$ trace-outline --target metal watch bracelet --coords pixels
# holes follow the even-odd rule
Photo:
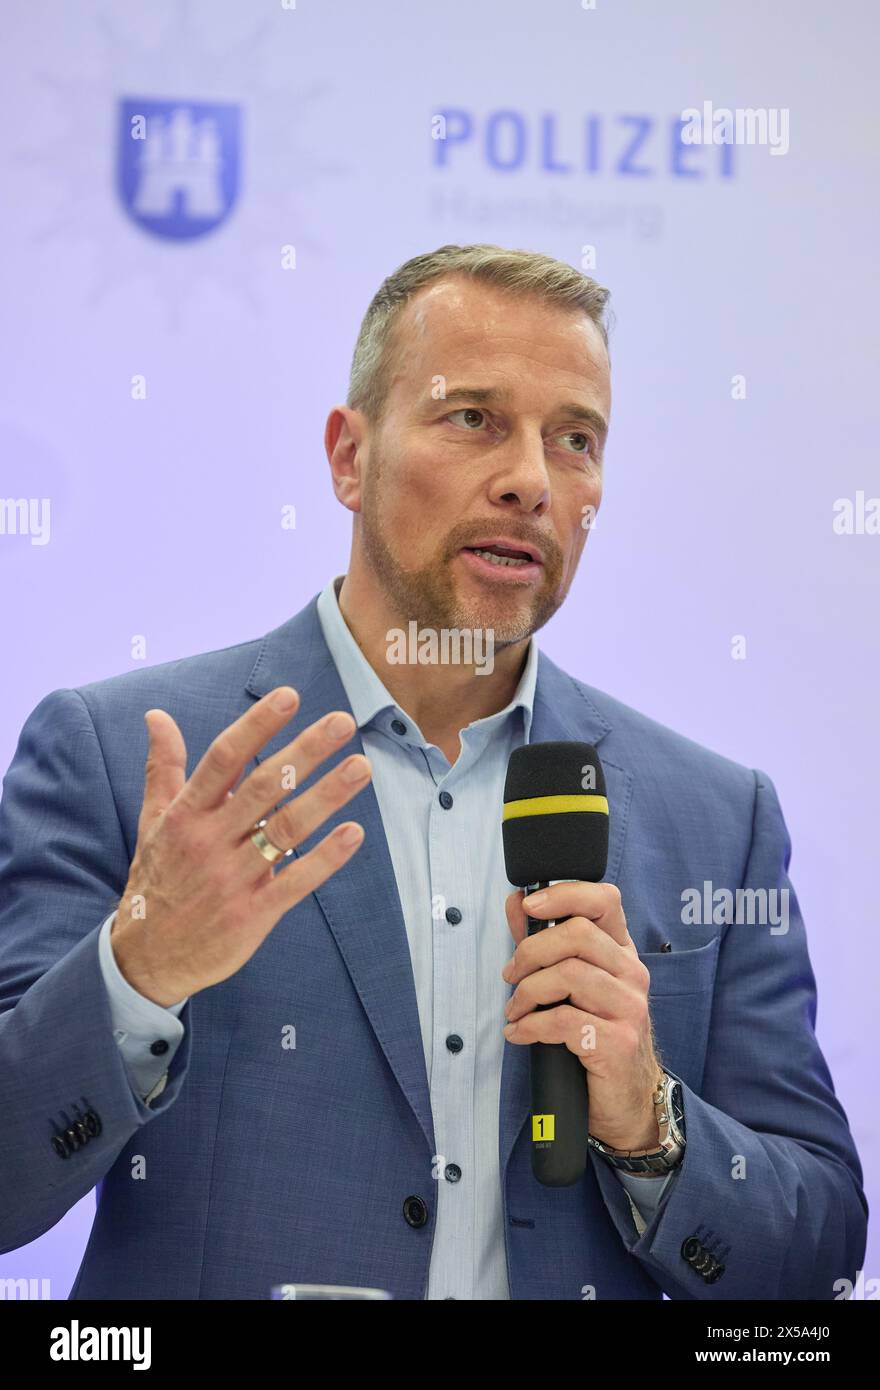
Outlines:
[[[662,1175],[674,1170],[681,1161],[686,1143],[681,1082],[663,1070],[653,1097],[661,1145],[655,1150],[628,1151],[615,1149],[588,1134],[588,1144],[613,1166],[623,1171],[638,1174],[652,1173]]]

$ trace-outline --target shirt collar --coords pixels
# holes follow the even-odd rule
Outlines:
[[[399,707],[359,647],[341,612],[338,601],[338,590],[345,576],[331,578],[317,599],[317,611],[326,643],[337,670],[358,727],[362,729],[382,715],[392,714],[409,722],[415,734],[417,728],[414,719]],[[513,717],[517,709],[522,709],[524,741],[528,743],[532,720],[538,661],[538,647],[533,635],[528,644],[526,661],[514,696],[505,708],[474,723],[481,725],[505,721]],[[412,741],[424,746],[424,741],[420,736]]]

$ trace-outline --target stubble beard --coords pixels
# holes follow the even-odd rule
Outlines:
[[[389,605],[404,625],[414,619],[420,629],[460,629],[492,631],[495,651],[528,638],[551,618],[565,597],[558,595],[562,565],[559,550],[545,557],[545,579],[537,591],[503,590],[494,598],[487,588],[485,599],[461,600],[456,584],[454,558],[473,536],[473,527],[458,528],[469,533],[456,538],[456,527],[447,539],[443,553],[419,569],[403,569],[381,527],[382,505],[378,461],[374,456],[366,474],[359,524],[364,557],[383,589]]]

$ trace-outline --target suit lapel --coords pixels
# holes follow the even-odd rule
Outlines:
[[[364,826],[365,840],[349,866],[326,881],[315,894],[387,1061],[423,1130],[433,1154],[435,1146],[428,1083],[408,941],[394,872],[375,791],[370,783],[353,802],[336,812],[295,850],[297,854],[306,853],[336,825],[354,817]],[[295,716],[258,755],[257,763],[279,751],[307,726],[332,709],[352,710],[325,641],[317,613],[317,595],[301,612],[265,637],[247,685],[248,694],[258,699],[281,683],[293,685],[302,700]],[[597,746],[612,727],[584,689],[540,651],[530,741],[582,740]],[[502,1064],[499,1148],[502,1174],[530,1108],[529,1051],[506,1042]],[[607,880],[618,882],[632,782],[631,774],[603,758],[611,816]],[[352,740],[325,762],[297,789],[302,791],[345,757],[365,750],[358,730]]]
[[[365,839],[353,860],[314,892],[385,1056],[434,1151],[434,1139],[427,1075],[409,947],[394,871],[374,789],[371,782],[355,799],[335,812],[295,850],[297,855],[306,853],[339,823],[354,818],[364,827]],[[292,684],[301,697],[294,719],[259,753],[257,763],[275,754],[313,722],[333,709],[353,712],[324,638],[314,598],[301,613],[266,637],[246,689],[257,699],[280,684]],[[359,730],[354,737],[296,788],[303,791],[343,759],[364,749]]]

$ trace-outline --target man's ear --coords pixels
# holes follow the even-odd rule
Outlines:
[[[337,405],[330,411],[325,429],[325,448],[330,466],[334,492],[342,504],[353,512],[361,511],[362,487],[362,467],[367,435],[367,424],[363,414],[344,405]]]

